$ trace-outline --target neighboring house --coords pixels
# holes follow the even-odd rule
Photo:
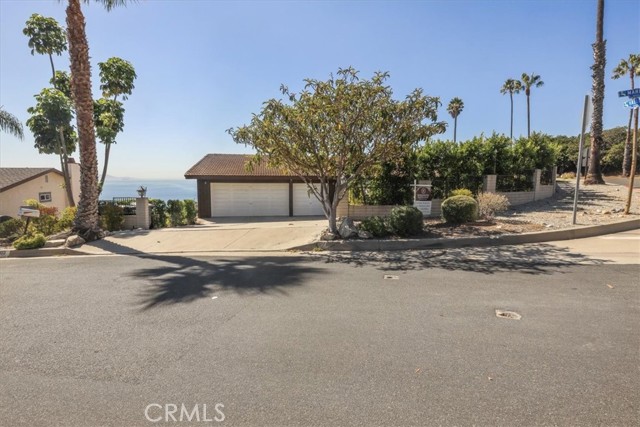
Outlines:
[[[16,217],[20,207],[24,205],[24,201],[28,199],[34,199],[47,206],[56,207],[60,212],[69,205],[64,187],[64,178],[62,173],[54,168],[0,168],[0,215]],[[76,204],[79,197],[80,188],[79,183],[79,163],[70,163],[72,187]]]
[[[268,166],[264,162],[254,167],[253,171],[247,171],[245,165],[252,155],[224,154],[208,154],[185,173],[185,179],[197,179],[198,214],[200,218],[239,216],[317,216],[324,215],[321,204],[313,194],[309,194],[307,186],[299,177]]]

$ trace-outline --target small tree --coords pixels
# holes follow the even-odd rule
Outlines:
[[[255,115],[249,125],[227,130],[236,142],[251,146],[257,151],[250,165],[265,158],[272,166],[279,167],[300,177],[307,185],[310,191],[321,202],[331,232],[337,233],[336,217],[337,206],[356,177],[369,174],[375,165],[399,159],[412,149],[417,143],[445,130],[446,124],[437,121],[437,108],[440,103],[438,98],[424,95],[421,89],[416,89],[402,101],[393,100],[391,87],[385,85],[389,73],[376,72],[371,80],[359,80],[357,71],[352,68],[339,69],[337,77],[331,76],[326,82],[307,78],[304,90],[297,95],[284,86],[280,89],[288,99],[289,103],[274,99],[268,100],[259,114]],[[315,181],[320,181],[317,187],[310,184]]]

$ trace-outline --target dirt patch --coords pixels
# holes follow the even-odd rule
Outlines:
[[[427,219],[425,222],[427,237],[436,238],[449,238],[464,237],[487,236],[494,236],[508,234],[516,234],[540,231],[545,230],[545,226],[541,224],[530,223],[524,221],[512,220],[477,221],[475,222],[462,224],[457,226],[453,226],[436,219]]]

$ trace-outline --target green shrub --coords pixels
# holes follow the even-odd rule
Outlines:
[[[167,202],[169,218],[170,226],[173,227],[185,224],[185,216],[184,203],[180,200],[168,200]]]
[[[370,232],[372,236],[377,237],[383,237],[388,236],[389,232],[385,219],[379,216],[375,216],[366,218],[360,223],[359,228],[364,231]]]
[[[453,196],[460,196],[458,195],[464,196],[473,197],[473,193],[470,190],[463,188],[459,189],[452,190],[450,195]]]
[[[185,220],[188,225],[192,225],[196,223],[197,213],[196,205],[194,200],[188,199],[187,199],[183,201],[185,216]]]
[[[77,212],[77,207],[66,207],[63,211],[57,225],[57,230],[60,231],[71,229]]]
[[[101,217],[102,227],[110,231],[121,230],[124,223],[124,209],[120,206],[113,203],[105,203],[102,207],[102,213]]]
[[[388,219],[389,229],[393,234],[400,236],[408,236],[420,234],[422,232],[424,224],[423,215],[421,211],[412,206],[399,206],[393,208]]]
[[[156,229],[163,228],[167,226],[167,204],[163,200],[155,199],[151,199],[149,200],[151,207],[151,228]]]
[[[44,247],[46,240],[45,236],[41,233],[36,233],[32,235],[26,234],[15,241],[13,244],[14,247],[19,250],[30,249],[34,249]]]
[[[17,218],[12,218],[8,220],[0,223],[0,238],[16,238],[20,236],[24,231],[26,223],[24,220]]]
[[[506,196],[494,193],[481,193],[476,198],[478,205],[478,213],[481,218],[488,220],[492,220],[495,216],[495,214],[503,212],[509,208],[510,204]]]
[[[459,224],[476,220],[478,213],[478,204],[472,197],[466,196],[454,196],[444,200],[441,205],[442,217],[447,223],[455,224]]]
[[[51,207],[40,203],[33,199],[24,200],[25,205],[40,211],[40,217],[31,219],[31,224],[33,224],[33,229],[37,232],[44,234],[46,236],[53,234],[58,230],[58,211],[56,207]]]

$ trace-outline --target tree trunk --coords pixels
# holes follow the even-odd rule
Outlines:
[[[111,144],[106,142],[105,147],[105,155],[103,169],[102,175],[100,180],[98,189],[99,193],[101,193],[103,189],[104,184],[106,177],[109,159],[110,152],[110,148]]]
[[[511,112],[510,117],[510,138],[513,143],[513,94],[511,91],[510,93]]]
[[[528,92],[527,95],[527,137],[530,138],[530,96]]]
[[[603,112],[605,81],[606,49],[606,44],[603,38],[603,26],[604,0],[598,0],[596,41],[593,45],[594,57],[594,65],[591,67],[593,71],[592,76],[593,81],[592,86],[592,101],[593,109],[590,134],[591,140],[591,154],[587,173],[584,184],[604,184],[600,167],[600,150],[603,144],[602,132],[603,122]]]
[[[457,137],[457,114],[454,118],[454,143],[456,143]]]
[[[98,173],[93,114],[93,103],[89,54],[89,49],[85,31],[85,20],[82,13],[79,0],[69,0],[68,6],[66,10],[66,19],[68,35],[71,72],[71,90],[76,110],[76,117],[81,165],[81,187],[80,198],[73,229],[87,241],[95,240],[101,237],[101,231],[99,227],[98,206]]]
[[[630,165],[631,161],[630,153],[631,155],[631,144],[632,120],[634,113],[634,109],[631,109],[629,116],[629,118],[627,130],[624,150],[624,154],[622,168],[622,172],[623,176],[628,177],[630,173],[631,167]],[[634,72],[633,68],[630,72],[631,85],[631,89],[634,89]]]
[[[633,140],[632,149],[631,172],[629,177],[628,190],[628,195],[627,200],[624,211],[624,215],[629,214],[630,209],[633,190],[635,173],[637,165],[637,148],[638,118],[638,114],[639,108],[637,107],[631,110],[634,112],[634,117]]]

